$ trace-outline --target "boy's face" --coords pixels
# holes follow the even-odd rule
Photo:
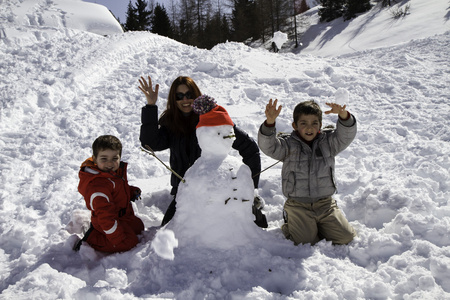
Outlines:
[[[105,149],[99,151],[97,157],[93,156],[94,163],[97,164],[98,168],[102,171],[104,172],[117,171],[120,165],[120,155],[118,150]]]
[[[321,126],[321,124],[319,120],[319,117],[315,115],[308,115],[302,114],[299,118],[296,123],[294,121],[292,124],[293,128],[297,131],[304,140],[308,141],[312,141],[316,137],[320,130]]]

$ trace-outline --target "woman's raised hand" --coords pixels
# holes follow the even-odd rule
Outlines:
[[[140,84],[139,89],[143,92],[146,97],[147,101],[147,103],[151,105],[155,105],[158,96],[159,84],[155,84],[155,89],[153,90],[151,78],[152,77],[148,76],[148,83],[142,75],[140,80],[139,78],[139,82]]]

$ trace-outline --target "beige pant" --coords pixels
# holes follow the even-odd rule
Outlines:
[[[348,244],[356,236],[356,232],[346,219],[332,197],[321,199],[314,203],[301,203],[291,199],[287,200],[284,206],[285,214],[286,212],[287,223],[282,226],[282,230],[285,236],[296,244],[305,244],[309,243],[314,244],[323,238],[336,244]]]

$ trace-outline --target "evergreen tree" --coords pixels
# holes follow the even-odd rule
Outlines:
[[[194,40],[192,36],[193,36],[193,32],[194,32],[192,23],[189,22],[184,19],[182,19],[180,20],[179,31],[179,37],[180,38],[176,39],[182,43],[189,45],[192,45],[192,41]]]
[[[173,31],[168,15],[164,6],[162,6],[158,3],[155,8],[154,11],[153,15],[151,19],[152,30],[150,30],[154,33],[171,38],[173,37]]]
[[[221,42],[225,42],[231,39],[231,31],[228,19],[227,18],[224,14],[222,17],[221,26]]]
[[[179,36],[178,27],[179,21],[178,23],[179,17],[179,13],[180,9],[179,0],[168,0],[166,2],[168,6],[168,12],[170,12],[169,19],[170,21],[173,34],[173,38],[178,41]]]
[[[216,12],[211,20],[207,20],[203,36],[204,37],[202,41],[200,46],[209,49],[220,43],[226,42],[230,36],[230,31],[227,19],[225,15],[221,16],[219,12]]]
[[[177,40],[185,44],[194,45],[196,39],[194,30],[195,22],[195,3],[190,0],[180,0],[180,4],[179,9],[180,9],[179,18],[178,34],[179,36]]]
[[[148,2],[144,0],[137,0],[136,3],[137,23],[137,29],[135,30],[141,31],[145,31],[150,29],[151,23],[151,17],[152,11],[147,9],[148,5]]]
[[[344,15],[344,20],[348,20],[355,17],[357,13],[362,13],[369,10],[371,7],[370,0],[321,0],[322,8],[319,9],[320,22],[321,21],[329,22]]]
[[[128,6],[126,23],[122,25],[126,31],[144,31],[150,29],[151,21],[151,17],[152,11],[147,9],[148,3],[144,0],[136,0],[136,7],[130,0]]]
[[[256,0],[257,2],[256,6],[257,6],[258,23],[259,35],[262,39],[262,42],[265,43],[266,35],[266,31],[270,28],[268,28],[271,23],[271,18],[267,17],[272,15],[271,10],[271,0]]]
[[[344,20],[348,20],[353,18],[357,16],[355,15],[361,13],[368,11],[371,7],[370,0],[346,0],[346,4],[344,14]]]
[[[297,10],[296,8],[296,14],[300,14],[304,12],[305,12],[311,8],[307,5],[306,0],[301,0],[300,4],[298,8]]]
[[[194,10],[196,21],[196,39],[197,41],[195,45],[200,46],[202,42],[205,38],[204,39],[203,35],[206,25],[206,23],[210,16],[209,11],[211,9],[210,2],[207,0],[194,0],[195,10]]]
[[[390,6],[391,6],[394,1],[395,3],[395,0],[382,0],[382,5],[383,7]]]
[[[259,37],[258,18],[256,12],[256,3],[251,0],[234,0],[234,7],[232,11],[232,20],[231,18],[233,28],[232,31],[232,40],[239,42],[243,42],[249,38],[257,39]]]
[[[201,42],[201,47],[203,47],[207,49],[211,49],[213,47],[217,44],[221,42],[221,35],[220,24],[221,20],[220,16],[217,12],[213,17],[212,19],[207,19],[203,35],[203,39]]]
[[[320,21],[323,22],[329,22],[333,20],[342,16],[344,11],[344,5],[346,1],[347,0],[320,0],[320,2],[322,6],[322,8],[320,8],[318,13],[320,17]]]
[[[272,37],[275,31],[279,31],[283,29],[287,24],[287,19],[292,16],[292,14],[294,10],[293,5],[294,5],[294,1],[290,0],[271,0],[272,4],[272,13],[273,11],[272,18],[274,31],[272,32]]]
[[[127,11],[126,16],[126,22],[123,26],[126,32],[127,31],[133,31],[137,30],[138,26],[137,21],[137,10],[132,3],[131,0],[129,2]]]

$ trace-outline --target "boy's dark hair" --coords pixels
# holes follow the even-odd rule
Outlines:
[[[117,137],[110,135],[102,135],[104,136],[100,136],[92,143],[93,156],[96,157],[101,150],[105,150],[109,149],[112,150],[119,151],[119,155],[122,156],[122,145],[120,141]]]
[[[294,110],[293,115],[294,123],[297,123],[298,120],[302,114],[307,115],[316,115],[319,119],[320,123],[322,123],[322,111],[320,107],[314,100],[309,100],[311,101],[305,101],[298,104],[296,106]]]

